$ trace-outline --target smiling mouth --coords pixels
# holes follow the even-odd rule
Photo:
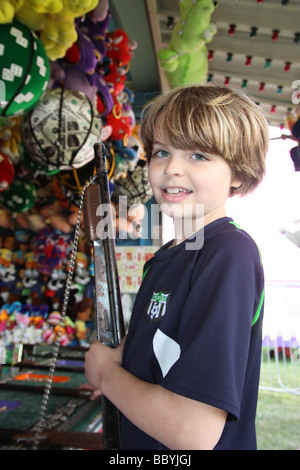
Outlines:
[[[164,188],[163,191],[168,194],[172,194],[177,195],[181,193],[189,193],[193,192],[189,190],[184,188],[176,187]]]

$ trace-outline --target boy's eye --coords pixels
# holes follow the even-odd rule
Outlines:
[[[207,156],[206,158],[203,154],[199,153],[194,153],[191,158],[197,160],[207,160]]]
[[[164,150],[158,150],[154,152],[153,156],[162,157],[167,157],[169,156],[169,152],[168,152]]]

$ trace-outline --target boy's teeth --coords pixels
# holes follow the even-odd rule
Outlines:
[[[170,194],[178,194],[180,192],[188,192],[188,190],[180,188],[166,188],[165,191]]]

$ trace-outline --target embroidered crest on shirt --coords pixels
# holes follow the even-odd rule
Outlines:
[[[151,323],[153,322],[160,321],[163,316],[165,315],[167,307],[170,301],[172,293],[170,291],[160,290],[161,291],[155,290],[157,291],[152,291],[152,296],[150,302],[146,306],[145,313],[147,318]]]

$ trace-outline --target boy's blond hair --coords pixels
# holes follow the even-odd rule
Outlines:
[[[151,160],[154,132],[156,140],[164,136],[174,147],[182,149],[196,149],[203,152],[221,155],[229,164],[235,177],[239,178],[242,182],[241,186],[234,190],[234,194],[238,193],[244,195],[252,191],[261,181],[265,172],[265,159],[269,143],[269,135],[268,124],[264,114],[260,107],[244,93],[233,90],[228,87],[205,85],[193,85],[180,87],[160,95],[145,106],[140,126],[140,135],[148,161]]]

